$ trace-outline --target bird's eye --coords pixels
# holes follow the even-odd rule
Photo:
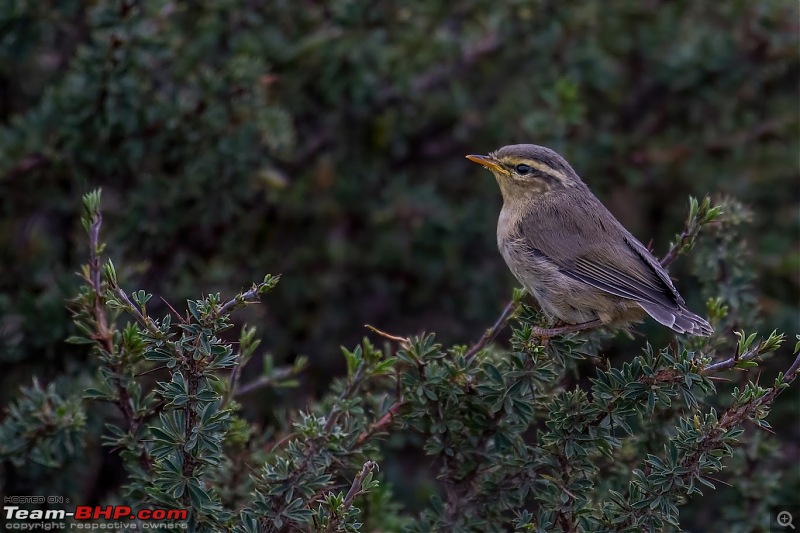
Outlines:
[[[523,164],[519,164],[520,165],[517,165],[515,171],[516,169],[517,174],[522,175],[526,175],[530,173],[532,169],[530,166]]]

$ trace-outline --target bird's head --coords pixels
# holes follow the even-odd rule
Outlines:
[[[554,191],[583,186],[583,182],[565,159],[549,148],[531,144],[518,144],[503,147],[487,155],[467,155],[467,159],[483,166],[490,170],[496,178],[506,203],[529,199]]]

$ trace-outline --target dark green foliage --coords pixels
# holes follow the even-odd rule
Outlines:
[[[93,406],[105,401],[118,407],[122,421],[105,424],[102,442],[118,452],[129,476],[120,489],[130,505],[190,509],[189,526],[197,531],[348,531],[402,529],[409,531],[504,531],[510,528],[538,531],[661,531],[680,528],[679,507],[716,485],[713,477],[740,444],[747,424],[769,429],[766,419],[776,398],[800,373],[800,341],[795,348],[795,362],[767,388],[747,379],[726,402],[712,380],[723,371],[753,368],[780,349],[785,337],[775,332],[764,338],[740,332],[729,356],[716,356],[714,347],[724,343],[724,333],[656,350],[648,344],[642,354],[616,368],[599,359],[602,331],[542,340],[532,333],[546,318],[514,296],[513,310],[501,324],[514,320],[510,350],[490,350],[487,337],[468,350],[463,345],[445,349],[431,333],[407,339],[374,330],[400,347],[379,349],[366,338],[353,350],[343,349],[348,375],[335,381],[327,397],[288,417],[292,426],[265,431],[244,421],[236,398],[240,368],[256,348],[253,329],[243,328],[237,350],[219,335],[231,328],[230,313],[260,299],[279,283],[272,275],[226,302],[217,294],[187,302],[187,313],[153,317],[146,306],[153,296],[141,290],[129,294],[121,288],[115,265],[100,258],[105,247],[100,241],[100,191],[85,195],[83,223],[90,240],[89,262],[83,270],[84,287],[71,305],[80,334],[70,339],[74,344],[90,346],[101,367],[83,397]],[[83,406],[35,383],[11,408],[2,427],[4,457],[19,466],[31,460],[52,468],[81,456],[80,443],[86,432]],[[379,490],[377,438],[402,429],[419,439],[423,452],[431,458],[440,489],[417,519],[410,519]],[[668,263],[687,248],[701,226],[721,222],[732,233],[737,226],[724,221],[725,207],[692,201],[684,234],[694,236],[676,240],[663,262]],[[597,365],[595,376],[582,386],[567,385],[587,358]],[[302,369],[298,366],[280,374],[268,365],[259,386],[274,385]],[[725,309],[710,300],[712,321],[739,313],[735,303]],[[166,377],[148,386],[143,378],[153,371]],[[754,524],[769,523],[768,510]]]
[[[793,332],[798,322],[797,153],[798,112],[797,5],[789,2],[488,2],[244,2],[9,0],[0,3],[0,360],[4,410],[0,432],[1,482],[7,494],[63,494],[78,502],[191,506],[197,529],[373,531],[485,530],[670,529],[764,530],[770,512],[796,498],[800,483],[791,455],[798,441],[796,391],[777,395],[795,351],[775,330]],[[676,339],[650,321],[634,330],[647,340],[599,332],[553,339],[546,346],[530,332],[544,320],[517,294],[493,348],[479,338],[507,300],[512,280],[495,248],[496,185],[462,158],[513,142],[534,142],[558,149],[628,229],[655,249],[689,257],[669,267],[692,310],[708,315],[717,332],[711,339]],[[80,195],[102,185],[105,221],[100,240],[99,194],[86,196],[83,229],[76,208]],[[364,323],[412,337],[362,339]],[[722,219],[709,199],[693,203],[682,233],[686,196],[711,194],[722,207]],[[241,288],[266,272],[282,273],[251,288]],[[243,307],[274,287],[264,305]]]
[[[63,397],[56,392],[55,383],[43,388],[35,378],[32,386],[20,388],[20,397],[9,409],[7,415],[8,421],[0,427],[3,457],[18,467],[29,466],[33,463],[49,468],[60,468],[80,451],[86,423],[86,416],[82,409],[81,400],[78,396]]]

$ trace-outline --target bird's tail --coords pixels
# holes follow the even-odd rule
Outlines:
[[[713,332],[713,328],[706,320],[694,314],[682,306],[677,309],[670,309],[660,305],[647,302],[637,302],[650,316],[660,323],[670,328],[679,333],[686,333],[697,336],[708,336]]]

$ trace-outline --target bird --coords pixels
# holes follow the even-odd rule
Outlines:
[[[645,319],[647,315],[676,332],[708,337],[714,330],[707,321],[689,310],[664,268],[645,246],[630,233],[596,197],[564,158],[549,148],[532,144],[516,144],[503,147],[486,155],[467,155],[467,159],[483,166],[493,173],[504,199],[497,226],[497,242],[499,250],[509,269],[546,314],[557,321],[557,327],[542,331],[553,334],[602,326],[626,328]]]

